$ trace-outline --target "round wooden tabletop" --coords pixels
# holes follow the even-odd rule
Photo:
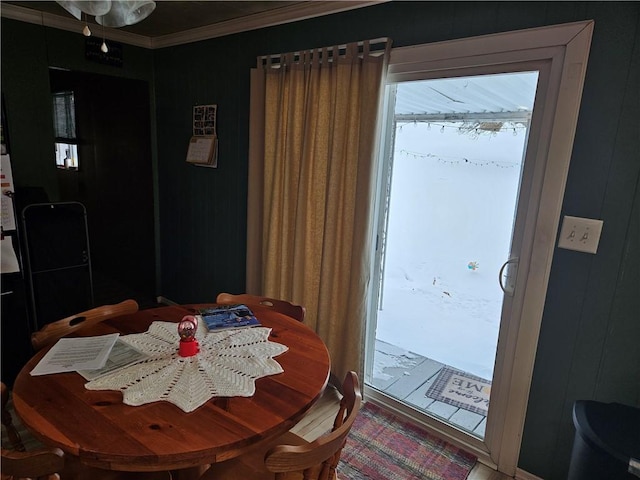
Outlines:
[[[40,351],[22,369],[15,382],[12,395],[16,413],[28,429],[43,442],[78,457],[85,464],[111,470],[134,471],[156,471],[188,468],[225,460],[240,455],[255,444],[286,432],[296,423],[321,395],[329,379],[330,361],[326,346],[314,332],[302,323],[264,307],[252,306],[254,313],[264,326],[272,328],[270,340],[288,346],[288,351],[276,357],[285,372],[256,380],[256,393],[251,397],[214,398],[190,413],[186,413],[173,404],[163,401],[137,406],[123,405],[121,391],[90,391],[84,388],[86,380],[75,372],[31,377],[30,372],[46,352]],[[83,331],[83,335],[99,335],[116,332],[124,334],[144,332],[153,321],[180,321],[185,315],[195,313],[195,309],[209,305],[202,304],[155,308],[115,318]]]

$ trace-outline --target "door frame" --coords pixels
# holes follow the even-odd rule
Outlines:
[[[539,333],[579,110],[594,22],[584,21],[572,23],[392,49],[386,82],[390,84],[413,80],[529,70],[539,70],[539,81],[529,135],[514,228],[512,255],[519,258],[514,294],[505,297],[502,318],[510,318],[509,322],[501,322],[492,389],[491,402],[484,440],[477,439],[435,419],[428,420],[427,428],[477,455],[480,461],[512,477],[516,472]],[[416,419],[408,407],[399,406],[365,383],[371,377],[375,340],[375,327],[370,320],[366,326],[365,373],[364,396],[383,404],[399,413]],[[387,162],[381,160],[378,181],[378,187],[384,187],[389,174]],[[375,318],[376,295],[371,294],[368,319]],[[381,235],[380,207],[376,205],[376,235]],[[372,269],[379,268],[381,251],[374,254]],[[380,134],[388,140],[391,135],[386,131]],[[389,151],[383,147],[381,154],[388,157]]]

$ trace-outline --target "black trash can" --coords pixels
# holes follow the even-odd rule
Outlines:
[[[569,471],[568,480],[637,480],[640,476],[640,469],[638,463],[640,459],[640,409],[617,403],[606,403],[580,400],[575,402],[573,412],[573,419],[576,430]]]

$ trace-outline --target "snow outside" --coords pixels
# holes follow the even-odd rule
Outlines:
[[[490,380],[493,372],[503,296],[498,280],[499,269],[508,258],[526,131],[522,125],[495,133],[460,133],[461,123],[418,123],[398,125],[396,134],[382,306],[377,319],[377,339]],[[390,365],[380,365],[376,355],[374,369],[379,372]]]

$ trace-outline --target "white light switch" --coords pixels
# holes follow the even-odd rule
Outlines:
[[[565,216],[563,222],[557,247],[573,250],[596,254],[603,225],[602,220]]]

